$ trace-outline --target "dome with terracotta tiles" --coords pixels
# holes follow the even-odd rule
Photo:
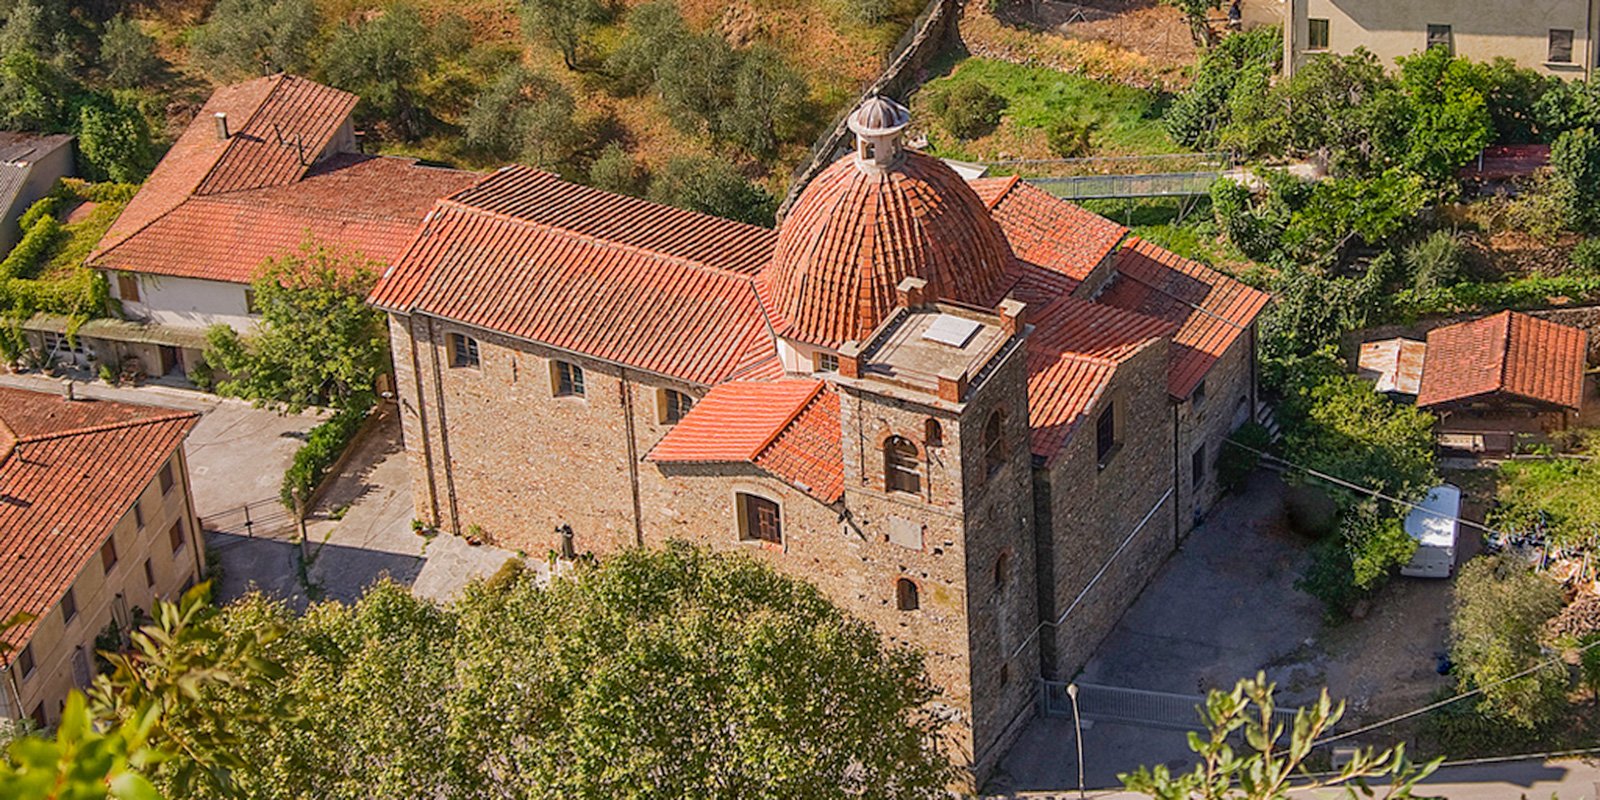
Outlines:
[[[853,113],[848,123],[857,136],[855,153],[830,165],[804,189],[781,225],[773,260],[764,273],[767,298],[780,336],[827,347],[864,339],[898,303],[897,287],[907,276],[925,279],[929,297],[988,307],[998,303],[1015,279],[1013,251],[986,205],[958,174],[938,159],[902,148],[901,135],[910,117],[903,106],[881,98],[871,98]]]

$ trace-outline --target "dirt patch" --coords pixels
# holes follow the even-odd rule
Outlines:
[[[1062,2],[1058,0],[1038,0],[1030,3],[1018,3],[1009,6],[998,14],[1001,18],[1028,25],[1074,40],[1101,42],[1144,56],[1162,68],[1183,68],[1195,60],[1197,53],[1188,25],[1177,8],[1149,0],[1086,0],[1082,2]]]

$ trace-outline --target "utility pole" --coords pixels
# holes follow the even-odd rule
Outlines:
[[[1078,688],[1075,683],[1071,683],[1067,686],[1066,691],[1072,703],[1075,728],[1075,738],[1077,753],[1078,784],[1080,800],[1086,798],[1084,762],[1083,751],[1083,729],[1079,712],[1078,697]]]

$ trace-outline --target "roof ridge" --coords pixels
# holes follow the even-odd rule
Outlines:
[[[758,459],[775,445],[778,440],[795,425],[800,418],[818,399],[829,385],[827,380],[815,379],[816,385],[812,389],[790,414],[783,424],[778,427],[754,452],[750,459],[753,462]]]
[[[256,104],[234,134],[229,136],[229,141],[217,158],[208,168],[205,174],[198,180],[187,194],[185,201],[192,198],[210,196],[211,191],[201,195],[201,191],[242,140],[238,136],[260,115],[262,111],[281,90],[290,76],[285,71],[262,77],[267,80],[276,80],[260,102]],[[216,194],[225,194],[228,192],[220,192]]]
[[[51,432],[24,437],[17,437],[16,444],[27,444],[110,431],[115,430],[176,421],[184,419],[198,419],[201,415],[197,412],[185,412],[179,411],[156,416],[125,420]]]
[[[997,193],[991,201],[985,203],[985,206],[992,212],[1006,196],[1008,196],[1021,181],[1020,175],[1013,175],[1006,179],[1008,181],[1004,189]]]
[[[1499,391],[1507,391],[1511,357],[1512,328],[1517,316],[1509,308],[1496,316],[1503,316],[1505,321],[1505,330],[1500,342],[1500,354],[1499,374],[1496,385]]]

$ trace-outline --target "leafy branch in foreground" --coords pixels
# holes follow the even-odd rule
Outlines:
[[[1297,712],[1291,731],[1274,718],[1274,685],[1259,672],[1255,678],[1240,680],[1232,691],[1212,690],[1202,713],[1208,733],[1189,733],[1189,746],[1201,759],[1191,772],[1175,776],[1164,764],[1119,776],[1128,790],[1162,800],[1280,800],[1295,792],[1322,788],[1343,789],[1347,798],[1381,797],[1390,800],[1411,799],[1414,787],[1436,770],[1439,760],[1418,767],[1406,758],[1403,744],[1379,753],[1370,748],[1358,751],[1348,764],[1334,774],[1313,776],[1304,766],[1316,743],[1343,718],[1345,703],[1332,703],[1325,689],[1315,705]],[[1237,751],[1231,742],[1241,730],[1249,752]],[[1372,787],[1368,779],[1381,779],[1385,785]]]

